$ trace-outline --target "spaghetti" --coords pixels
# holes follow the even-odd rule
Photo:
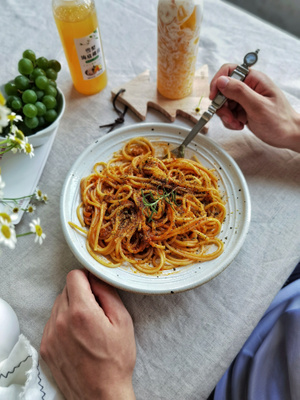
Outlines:
[[[154,274],[165,270],[214,259],[223,252],[223,243],[217,236],[220,232],[222,223],[225,217],[226,210],[217,185],[217,179],[212,170],[205,168],[197,159],[193,160],[172,158],[168,149],[168,157],[162,160],[156,157],[154,147],[147,139],[139,137],[130,140],[125,145],[108,163],[101,162],[94,164],[93,173],[81,180],[81,203],[77,209],[77,215],[83,229],[71,222],[70,225],[87,235],[86,245],[89,252],[97,261],[108,267],[119,267],[126,261],[143,273]]]

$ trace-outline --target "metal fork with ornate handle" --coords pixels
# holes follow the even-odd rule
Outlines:
[[[205,111],[199,120],[193,128],[180,146],[176,148],[171,151],[172,155],[178,158],[184,158],[185,150],[186,146],[190,143],[199,131],[201,131],[208,121],[213,117],[217,110],[223,106],[227,99],[224,95],[219,92],[213,100],[207,111]],[[238,80],[243,81],[249,73],[249,67],[253,65],[257,62],[259,49],[254,52],[250,52],[245,55],[243,64],[237,66],[235,70],[232,72],[231,77]]]

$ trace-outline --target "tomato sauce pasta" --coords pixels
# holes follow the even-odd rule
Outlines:
[[[78,207],[77,212],[82,228],[70,222],[71,226],[87,235],[86,245],[89,252],[98,262],[108,267],[118,267],[127,262],[143,273],[154,274],[166,270],[214,259],[223,252],[223,243],[218,237],[226,212],[223,200],[219,191],[214,171],[206,168],[196,159],[191,160],[171,157],[170,150],[166,159],[155,158],[155,149],[147,139],[139,137],[129,140],[120,151],[115,153],[108,163],[101,162],[94,164],[93,173],[81,180],[81,203]]]

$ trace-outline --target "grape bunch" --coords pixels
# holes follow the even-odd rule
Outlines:
[[[36,58],[35,52],[28,49],[23,52],[22,57],[18,63],[18,71],[20,74],[5,84],[4,89],[7,96],[6,105],[14,112],[23,117],[23,121],[18,124],[19,129],[21,129],[26,136],[30,135],[46,127],[56,120],[58,115],[59,103],[59,97],[56,80],[61,67],[60,63],[56,60],[49,60],[44,57]]]

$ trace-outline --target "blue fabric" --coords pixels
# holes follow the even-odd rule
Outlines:
[[[231,365],[215,388],[214,400],[300,400],[300,280],[298,279],[281,289]]]
[[[287,280],[284,285],[285,286],[296,280],[300,278],[300,262],[299,262],[292,273]]]

